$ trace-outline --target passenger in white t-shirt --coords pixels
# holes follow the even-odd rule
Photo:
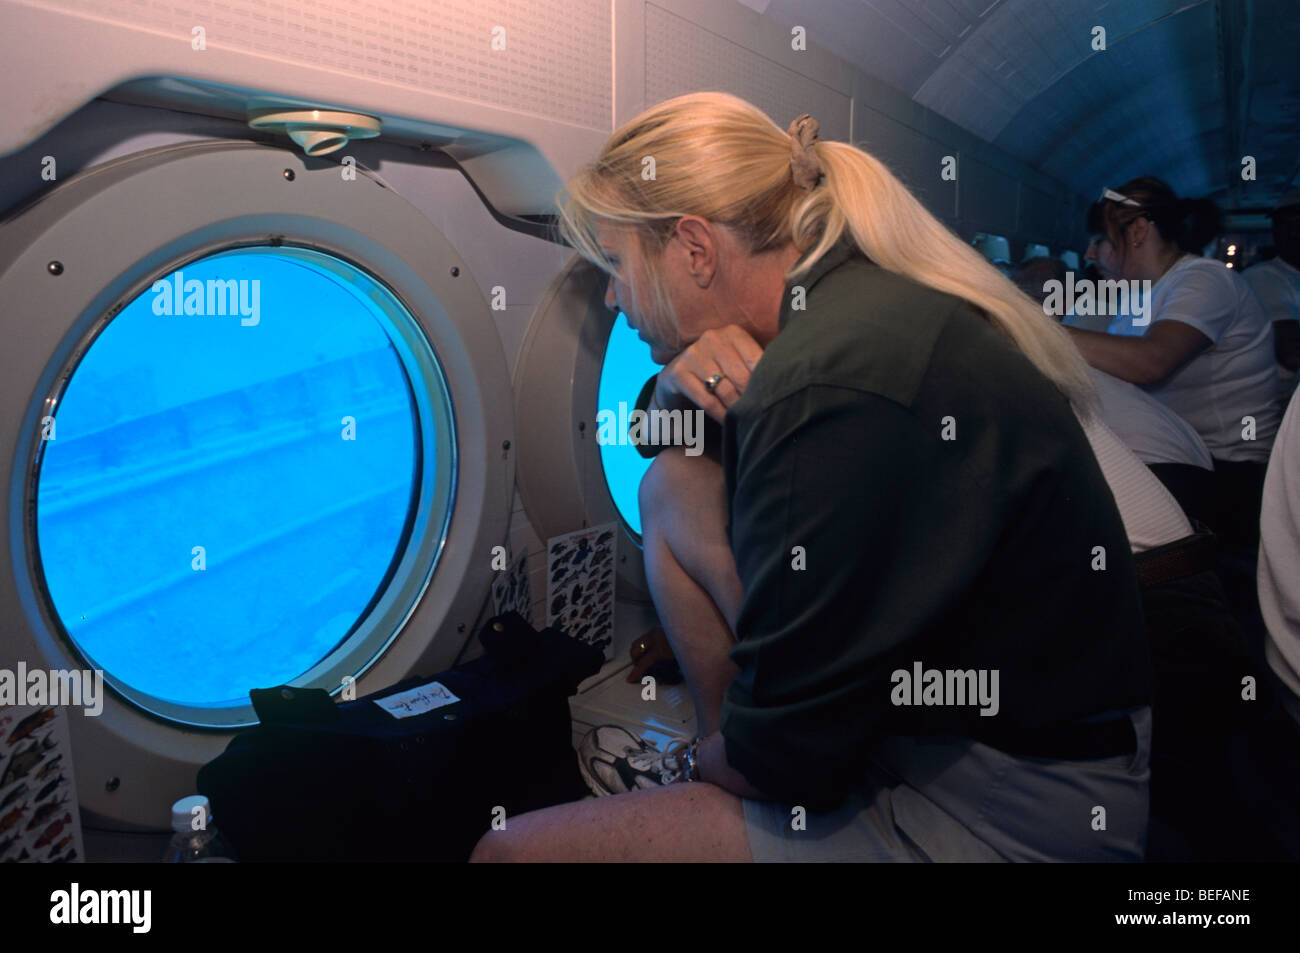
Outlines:
[[[1257,546],[1259,502],[1265,468],[1280,415],[1272,327],[1257,298],[1243,279],[1220,262],[1195,255],[1217,232],[1218,215],[1209,202],[1180,199],[1160,180],[1144,176],[1105,193],[1089,212],[1089,229],[1094,236],[1087,253],[1107,277],[1152,281],[1149,328],[1144,337],[1121,337],[1071,329],[1071,334],[1090,365],[1143,388],[1194,427],[1214,459],[1218,511],[1210,525],[1226,544],[1252,551]]]
[[[1287,716],[1280,717],[1263,732],[1258,732],[1236,760],[1233,772],[1247,791],[1259,792],[1258,803],[1246,803],[1245,808],[1265,822],[1275,843],[1289,846],[1290,860],[1300,859],[1300,399],[1292,398],[1277,435],[1264,486],[1257,574],[1258,599],[1266,630],[1263,652],[1274,677],[1275,695]]]
[[[1164,485],[1187,515],[1209,525],[1213,522],[1214,506],[1213,464],[1210,452],[1193,427],[1165,405],[1138,387],[1093,368],[1088,368],[1099,397],[1098,415],[1106,426]],[[1037,258],[1023,264],[1012,279],[1023,292],[1040,303],[1047,298],[1047,282],[1064,281],[1066,265],[1058,260]],[[1112,484],[1112,490],[1123,511],[1124,503]],[[1063,322],[1068,326],[1076,326],[1067,315]]]
[[[1288,691],[1283,703],[1294,719],[1300,723],[1300,402],[1293,397],[1278,433],[1267,472],[1263,493],[1257,582],[1260,607],[1268,635],[1265,645],[1266,656],[1270,666]]]
[[[1286,405],[1297,384],[1297,371],[1300,367],[1300,189],[1292,189],[1277,202],[1272,212],[1273,236],[1278,255],[1271,260],[1257,264],[1243,272],[1243,276],[1255,292],[1273,325],[1282,406]]]
[[[1266,463],[1281,414],[1277,401],[1278,380],[1271,323],[1248,284],[1219,260],[1184,255],[1152,286],[1151,326],[1145,341],[1165,322],[1176,322],[1200,332],[1213,344],[1158,381],[1146,381],[1148,393],[1165,403],[1195,427],[1217,460]],[[1254,418],[1254,436],[1250,438],[1248,418]]]

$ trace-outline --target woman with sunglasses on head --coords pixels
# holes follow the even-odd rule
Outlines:
[[[1265,470],[1280,417],[1276,398],[1278,385],[1271,323],[1245,281],[1222,262],[1200,257],[1200,250],[1217,233],[1218,213],[1206,200],[1180,199],[1163,181],[1143,176],[1104,193],[1088,212],[1088,229],[1092,235],[1087,254],[1108,279],[1151,280],[1151,293],[1146,312],[1151,323],[1143,337],[1126,337],[1069,329],[1076,344],[1090,365],[1113,376],[1141,386],[1191,424],[1208,446],[1215,464],[1218,506],[1213,530],[1226,542],[1249,550],[1257,545],[1260,498]]]

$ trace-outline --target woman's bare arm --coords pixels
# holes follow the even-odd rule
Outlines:
[[[1154,385],[1163,381],[1214,343],[1200,331],[1177,320],[1164,320],[1156,323],[1144,337],[1131,337],[1067,328],[1078,348],[1090,365],[1114,377],[1139,385]]]
[[[715,731],[704,739],[697,750],[700,780],[714,784],[741,798],[767,799],[764,794],[751,786],[743,775],[731,768],[726,759],[724,738],[720,731]]]

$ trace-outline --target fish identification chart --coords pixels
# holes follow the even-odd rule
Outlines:
[[[53,706],[0,706],[0,862],[63,862],[81,860],[84,855],[71,753],[67,710]]]
[[[612,522],[551,538],[547,542],[548,560],[547,625],[557,627],[572,637],[602,649],[609,661],[613,633],[617,524]]]

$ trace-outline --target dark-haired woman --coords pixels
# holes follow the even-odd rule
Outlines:
[[[1199,257],[1199,251],[1217,231],[1217,212],[1204,200],[1181,199],[1161,180],[1144,176],[1110,191],[1091,207],[1087,224],[1092,237],[1087,253],[1107,278],[1152,281],[1148,314],[1151,324],[1143,337],[1123,337],[1070,329],[1077,346],[1091,365],[1115,377],[1140,385],[1190,423],[1206,443],[1214,460],[1219,507],[1213,528],[1225,541],[1249,548],[1257,545],[1260,497],[1265,469],[1280,418],[1272,326],[1246,282],[1221,261]]]

